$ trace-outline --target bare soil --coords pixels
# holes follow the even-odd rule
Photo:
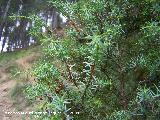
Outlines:
[[[27,114],[13,113],[11,112],[27,112],[27,113],[31,112],[32,108],[33,107],[27,106],[29,107],[22,108],[22,110],[21,111],[17,111],[17,109],[14,105],[14,100],[11,98],[10,93],[12,89],[13,88],[14,88],[17,83],[17,81],[16,80],[12,80],[10,76],[10,74],[6,69],[8,68],[1,67],[0,70],[0,120],[23,120],[21,119],[25,118],[25,120],[29,120],[29,115]],[[36,59],[38,56],[38,54],[34,54],[36,53],[30,55],[22,58],[20,58],[13,62],[12,60],[11,63],[16,65],[19,69],[24,70],[22,71],[30,69],[31,65]],[[34,79],[30,77],[29,79]],[[23,104],[18,104],[21,105]],[[10,112],[12,113],[9,113]]]

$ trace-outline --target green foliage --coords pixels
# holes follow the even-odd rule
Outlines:
[[[107,119],[116,120],[127,120],[131,119],[129,115],[129,113],[126,113],[128,112],[121,110],[123,111],[119,111],[113,112],[111,116],[109,116],[111,117]]]
[[[23,92],[24,89],[26,89],[26,85],[23,83],[17,82],[17,84],[11,89],[10,94],[12,101],[13,99],[13,104],[15,108],[19,111],[22,111],[23,108],[26,107],[30,106],[32,103],[33,102],[28,99],[26,99],[26,97],[24,93]]]
[[[126,1],[122,0],[115,1],[107,0],[84,0],[73,2],[54,0],[49,0],[49,3],[54,6],[64,15],[68,18],[70,25],[63,31],[67,34],[61,40],[53,37],[51,41],[47,39],[44,40],[44,60],[37,65],[33,71],[33,73],[36,77],[36,85],[31,85],[27,90],[31,98],[39,97],[43,98],[42,102],[43,104],[42,109],[53,112],[62,112],[56,116],[52,114],[47,118],[52,119],[57,119],[59,118],[68,120],[72,119],[79,120],[90,119],[101,120],[111,119],[116,120],[144,119],[152,120],[159,118],[159,100],[155,99],[155,96],[159,96],[159,88],[155,89],[154,84],[158,85],[158,81],[160,80],[159,61],[159,37],[160,39],[159,12],[160,12],[156,6],[160,2],[141,0],[143,1],[131,0]],[[150,105],[150,104],[154,105],[153,109],[149,108],[145,108],[142,104],[146,103]],[[150,88],[141,89],[145,85]],[[79,111],[79,115],[75,113]]]
[[[160,91],[159,87],[155,86],[155,91],[157,92],[155,92],[152,90],[148,88],[139,88],[137,94],[136,98],[132,103],[131,105],[130,103],[130,111],[133,113],[131,114],[130,114],[132,118],[137,119],[143,119],[141,118],[149,120],[155,119],[159,119],[159,108],[160,110],[159,101]]]
[[[36,38],[40,39],[41,33],[41,29],[44,25],[45,27],[44,21],[41,21],[43,20],[36,15],[30,15],[29,18],[29,20],[34,21],[34,27],[33,27],[29,30],[29,34],[32,36],[36,37]]]
[[[25,19],[30,21],[28,22],[34,22],[31,24],[34,24],[34,26],[30,28],[28,32],[30,36],[31,34],[31,36],[36,38],[39,39],[41,38],[42,40],[42,35],[41,31],[42,27],[46,26],[45,25],[44,22],[38,15],[34,14],[29,14],[31,15],[27,15],[30,17],[23,16],[19,16],[15,15],[11,16],[8,17],[12,20],[21,19],[21,20]]]
[[[12,52],[8,52],[2,53],[0,55],[0,67],[9,66],[7,65],[10,61],[14,61],[17,60],[17,59],[25,56],[37,51],[40,51],[40,47],[38,46],[33,47],[35,48],[29,47],[29,48],[27,51],[26,49],[16,52],[17,51]]]

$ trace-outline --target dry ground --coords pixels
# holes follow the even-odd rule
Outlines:
[[[8,63],[5,67],[0,67],[0,120],[21,120],[25,118],[25,120],[29,120],[29,115],[15,114],[7,114],[4,112],[15,112],[19,111],[15,105],[15,101],[12,98],[10,94],[15,86],[16,87],[17,83],[18,84],[16,80],[15,80],[10,77],[10,73],[8,71],[9,67],[14,64],[14,66],[16,66],[22,71],[24,71],[30,69],[31,65],[32,62],[35,61],[38,56],[36,53],[34,53],[27,56],[20,58],[15,61],[12,61]],[[26,102],[24,98],[17,98],[22,100],[20,102],[19,104],[19,108],[21,105],[21,109],[20,112],[28,112],[32,110],[31,108],[33,107],[25,105],[23,105],[27,103]],[[32,79],[31,77],[28,79]],[[14,97],[16,97],[15,95]]]

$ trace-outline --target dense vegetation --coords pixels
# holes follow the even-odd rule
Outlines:
[[[40,104],[39,111],[47,111],[47,114],[41,114],[38,119],[55,120],[72,120],[133,120],[156,120],[160,119],[160,90],[159,86],[160,76],[160,27],[160,2],[155,0],[82,0],[76,1],[50,0],[46,2],[57,9],[61,13],[68,18],[67,25],[63,30],[63,37],[55,34],[45,35],[41,34],[38,29],[42,27],[43,22],[39,22],[33,27],[32,35],[36,36],[43,44],[44,49],[43,58],[34,67],[32,73],[36,78],[36,84],[32,85],[29,85],[25,91],[31,100],[40,99]]]

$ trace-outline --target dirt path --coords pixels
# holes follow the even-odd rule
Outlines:
[[[22,120],[22,118],[26,118],[27,116],[27,119],[25,120],[29,120],[29,115],[24,115],[15,113],[11,113],[11,114],[5,112],[17,112],[15,105],[14,107],[14,102],[11,98],[9,93],[12,89],[13,88],[14,88],[17,83],[16,80],[11,80],[9,77],[9,73],[7,72],[6,71],[7,68],[0,68],[0,120]],[[38,56],[39,55],[34,54],[30,54],[32,55],[26,56],[22,58],[17,59],[14,64],[16,64],[16,66],[22,70],[28,70],[30,67],[32,62],[35,61]],[[30,108],[23,108],[21,112],[29,112]]]
[[[11,80],[10,80],[6,82],[4,82],[4,83],[0,85],[0,120],[11,120],[9,119],[17,117],[15,115],[13,116],[14,115],[5,114],[5,112],[14,111],[15,111],[15,108],[11,107],[13,106],[13,102],[10,98],[8,94],[9,90],[14,87],[15,83],[16,85],[15,81]],[[18,118],[20,117],[18,116],[17,116]]]
[[[31,63],[37,59],[38,56],[39,58],[39,54],[36,54],[34,53],[28,56],[26,56],[22,58],[16,60],[16,63],[20,69],[25,70],[29,69],[31,67]]]

